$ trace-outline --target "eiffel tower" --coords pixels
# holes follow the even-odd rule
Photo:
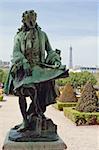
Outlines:
[[[73,69],[73,65],[72,54],[72,46],[70,46],[69,51],[69,69]]]

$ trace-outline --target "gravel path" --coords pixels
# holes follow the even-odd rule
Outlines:
[[[54,123],[58,125],[58,133],[59,135],[63,140],[66,144],[68,148],[66,149],[69,150],[99,150],[99,126],[79,126],[79,127],[74,124],[68,119],[63,115],[63,112],[61,112],[55,109],[54,107],[50,106],[47,109],[46,113],[45,113],[47,117],[51,118],[54,122]],[[8,98],[7,96],[7,101],[0,102],[0,139],[0,150],[2,150],[2,148],[1,148],[3,144],[5,137],[7,133],[14,125],[19,124],[22,120],[21,114],[20,111],[18,104],[18,98],[13,96],[9,96]]]

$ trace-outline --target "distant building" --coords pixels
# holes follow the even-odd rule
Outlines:
[[[87,66],[83,67],[79,66],[80,67],[77,67],[72,71],[76,72],[80,72],[87,71],[92,73],[96,73],[99,72],[99,68],[97,67],[85,67]]]
[[[94,73],[99,72],[99,68],[95,67],[80,67],[80,70],[83,71],[88,71],[92,73]]]
[[[10,62],[8,61],[4,61],[0,60],[0,68],[9,68],[10,66]]]

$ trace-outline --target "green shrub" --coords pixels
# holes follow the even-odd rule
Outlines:
[[[64,107],[63,109],[64,113],[64,115],[70,119],[79,126],[80,125],[92,125],[99,124],[99,112],[91,112],[93,113],[87,112],[88,113],[76,111],[75,108],[71,107],[73,108],[68,107]]]
[[[95,85],[97,81],[95,77],[92,73],[86,71],[84,72],[78,72],[76,73],[72,72],[70,73],[68,78],[60,79],[59,79],[56,81],[59,86],[63,86],[67,83],[71,83],[69,84],[73,85],[74,88],[75,86],[75,88],[83,86],[87,81],[91,81],[89,82],[93,84],[91,85]]]
[[[8,73],[8,71],[6,70],[0,69],[0,82],[4,83],[6,80]]]
[[[0,101],[4,100],[3,99],[3,95],[0,95]]]
[[[75,107],[77,103],[78,102],[64,102],[56,101],[58,102],[53,105],[56,109],[57,109],[61,111],[63,110],[63,107]]]

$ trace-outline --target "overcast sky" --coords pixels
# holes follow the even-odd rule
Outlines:
[[[17,31],[17,30],[21,25],[21,17],[22,13],[26,10],[34,9],[37,12],[38,16],[37,21],[42,30],[46,32],[48,36],[53,49],[57,48],[61,50],[62,56],[62,62],[68,66],[69,62],[69,49],[70,45],[72,46],[73,50],[73,66],[77,65],[84,66],[94,66],[98,65],[99,67],[99,46],[97,46],[98,36],[99,36],[98,32],[99,20],[98,21],[99,15],[99,1],[93,0],[13,0],[0,0],[0,59],[7,61],[10,61],[13,49],[13,39]]]

